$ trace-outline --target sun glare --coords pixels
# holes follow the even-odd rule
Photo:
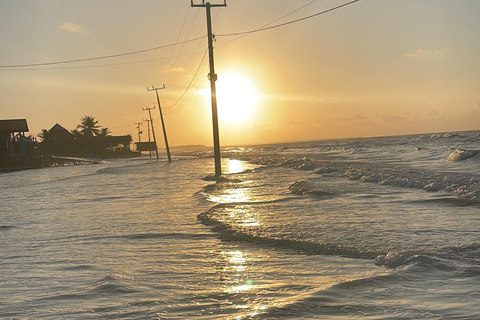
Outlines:
[[[224,76],[220,75],[216,84],[217,90],[217,103],[219,120],[231,124],[240,124],[251,118],[258,103],[259,98],[254,85],[248,78],[236,73],[231,73]]]

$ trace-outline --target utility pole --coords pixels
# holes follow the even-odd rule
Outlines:
[[[150,109],[151,110],[155,108],[156,107],[153,107],[149,108],[143,108],[142,107],[143,111],[148,111],[149,115],[152,132],[154,142],[155,146],[156,156],[157,160],[159,159],[157,143],[156,142],[156,138],[154,129],[153,122]]]
[[[215,169],[215,176],[220,178],[221,174],[221,166],[220,143],[219,137],[218,116],[217,108],[216,89],[216,84],[217,76],[215,73],[214,63],[213,40],[213,35],[211,21],[211,7],[227,7],[226,0],[223,0],[223,4],[212,4],[209,2],[205,2],[205,0],[202,0],[202,4],[194,4],[194,0],[191,0],[191,7],[206,7],[207,21],[208,42],[209,50],[209,58],[210,72],[208,76],[211,86],[212,115],[213,129],[214,147]]]
[[[165,126],[159,98],[158,90],[165,89],[165,85],[164,84],[162,88],[156,88],[152,86],[152,87],[150,90],[147,86],[147,91],[155,91],[160,115],[163,131],[166,149],[168,160],[168,162],[171,162],[171,158],[169,146],[167,137],[166,128]]]
[[[145,119],[142,121],[147,122],[147,130],[148,138],[148,142],[151,142],[150,135],[150,121],[149,119]],[[149,151],[149,155],[150,159],[152,157],[152,153],[150,149]]]
[[[141,141],[141,136],[139,136],[143,133],[142,132],[140,129],[140,125],[143,123],[134,123],[137,125],[138,139],[139,144]]]

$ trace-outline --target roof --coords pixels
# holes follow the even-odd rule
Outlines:
[[[122,136],[99,136],[95,137],[103,140],[113,145],[114,144],[119,144],[128,143],[132,141],[132,139],[130,135],[124,135]]]
[[[67,134],[72,135],[70,131],[66,129],[62,126],[57,123],[48,131],[51,133],[62,134],[69,133]]]
[[[10,133],[17,132],[29,132],[29,131],[26,119],[12,119],[10,120],[0,120],[0,132],[6,132]]]

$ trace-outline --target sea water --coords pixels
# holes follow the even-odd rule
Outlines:
[[[110,160],[97,165],[57,167],[0,174],[0,319],[419,319],[480,319],[480,132],[440,134],[312,142],[224,148],[222,162],[224,175],[219,179],[213,179],[214,166],[211,154],[202,152],[173,154],[173,163],[146,158]]]

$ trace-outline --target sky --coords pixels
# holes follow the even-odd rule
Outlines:
[[[319,13],[349,2],[349,0],[227,0],[227,7],[212,8],[219,113],[221,146],[312,140],[472,130],[480,130],[480,0],[362,0],[323,14]],[[141,141],[147,141],[148,112],[142,109],[155,107],[152,113],[157,140],[162,148],[160,116],[154,91],[147,91],[147,87],[165,88],[158,91],[170,145],[212,145],[212,121],[208,73],[206,9],[190,6],[190,0],[0,0],[0,119],[26,118],[32,136],[58,123],[72,131],[85,115],[94,117],[115,135],[131,134],[136,142],[139,137],[136,123],[141,123]],[[271,28],[252,33],[246,33],[266,26]],[[211,0],[211,4],[220,4],[223,0]],[[73,60],[86,60],[70,63],[57,63]]]

